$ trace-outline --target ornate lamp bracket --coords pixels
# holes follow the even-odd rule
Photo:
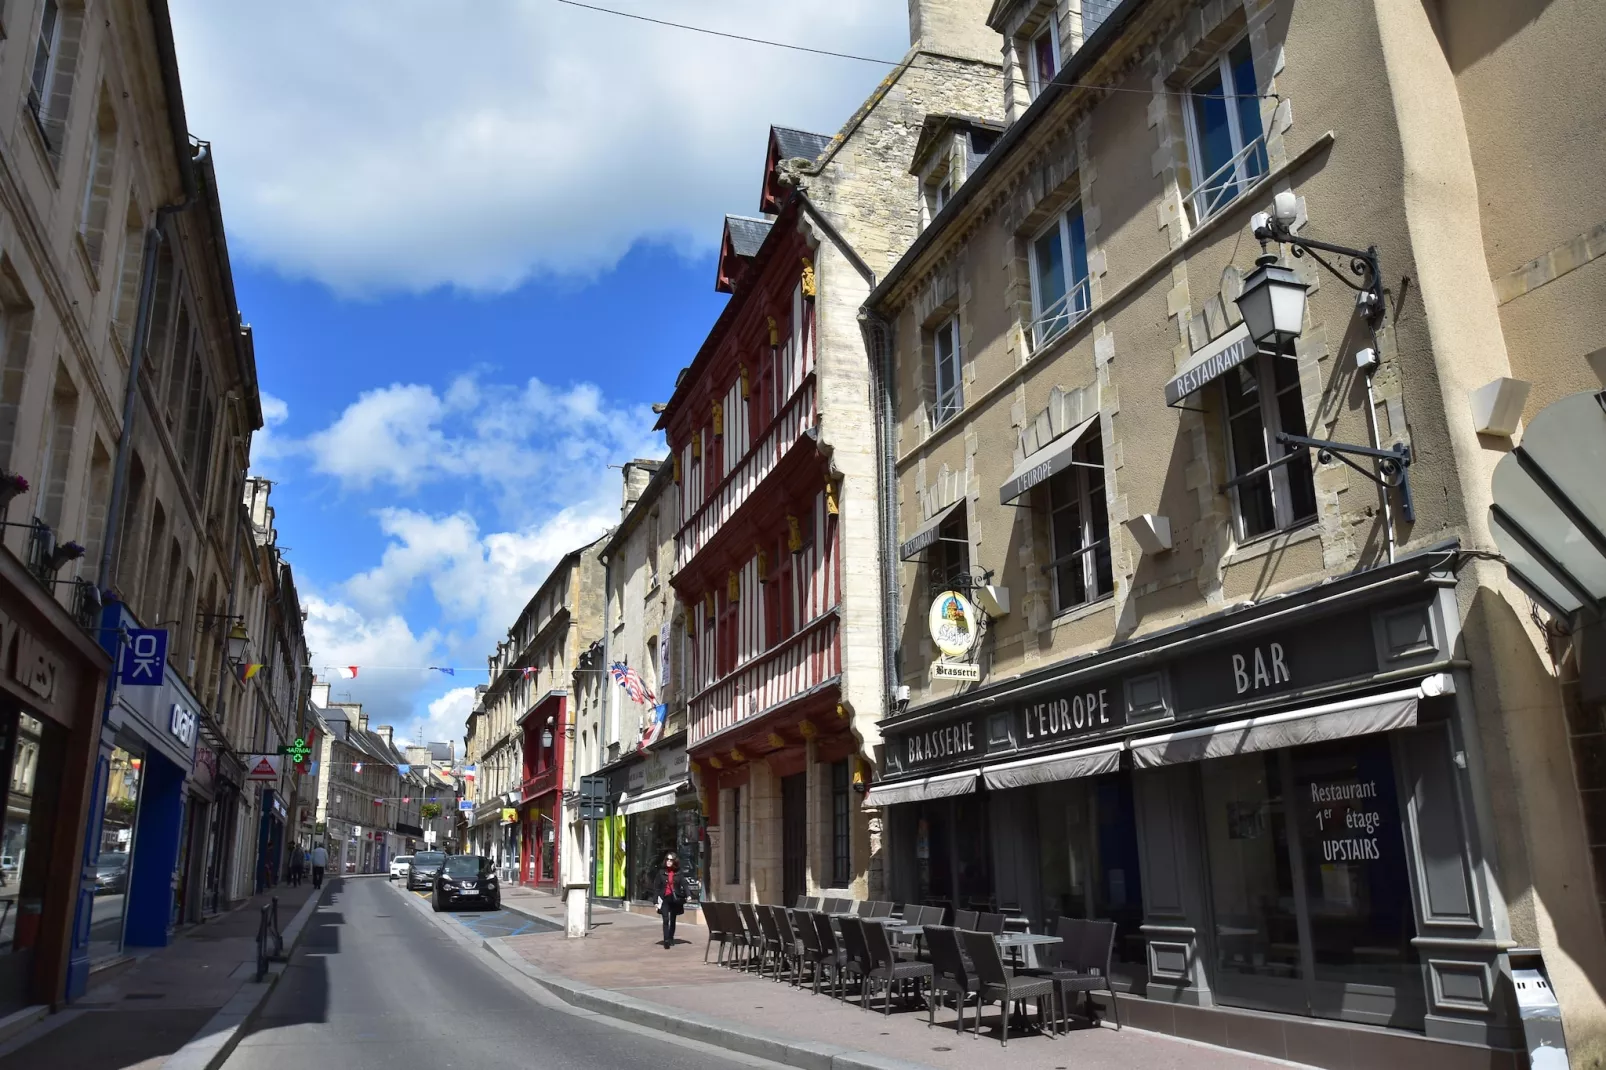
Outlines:
[[[1296,235],[1272,215],[1253,231],[1265,253],[1268,243],[1275,241],[1289,246],[1295,259],[1309,256],[1346,285],[1358,293],[1357,303],[1365,320],[1374,330],[1381,322],[1385,307],[1381,273],[1376,245],[1363,250]],[[1349,269],[1347,273],[1321,256],[1320,251],[1349,259]]]
[[[1399,442],[1389,449],[1383,449],[1279,433],[1275,437],[1276,442],[1292,449],[1303,448],[1314,449],[1320,462],[1324,464],[1329,463],[1335,458],[1383,488],[1400,491],[1402,517],[1408,524],[1415,521],[1413,500],[1410,488],[1408,470],[1413,458],[1410,446]],[[1376,471],[1350,460],[1350,455],[1368,458],[1376,462]]]

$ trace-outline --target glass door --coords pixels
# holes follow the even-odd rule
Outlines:
[[[1414,917],[1388,737],[1368,736],[1284,750],[1205,761],[1201,768],[1212,910],[1213,986],[1221,1003],[1383,1025],[1420,1027],[1424,1010],[1420,970],[1413,947]]]

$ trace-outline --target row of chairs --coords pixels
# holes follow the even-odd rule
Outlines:
[[[1091,993],[1107,991],[1117,1029],[1120,1015],[1109,980],[1115,936],[1115,923],[1059,918],[1056,962],[1042,969],[1013,969],[1005,964],[994,935],[1003,932],[1002,915],[997,930],[954,928],[910,919],[935,909],[940,923],[943,908],[905,906],[905,924],[921,924],[927,952],[925,958],[908,959],[894,946],[883,925],[856,916],[840,917],[835,926],[830,912],[799,909],[792,912],[766,905],[707,902],[703,906],[709,934],[704,962],[716,941],[720,947],[715,962],[734,966],[782,979],[784,973],[798,987],[807,968],[813,992],[819,994],[822,977],[838,999],[855,976],[859,982],[861,1009],[868,1010],[872,983],[881,987],[883,1015],[889,1014],[893,988],[912,984],[917,999],[923,985],[928,989],[929,1027],[935,1024],[936,1007],[946,993],[955,996],[957,1032],[964,1031],[965,1005],[974,996],[976,1009],[973,1036],[979,1036],[981,1010],[993,1002],[1002,1006],[1002,1044],[1007,1047],[1011,1010],[1018,1002],[1035,1001],[1040,1027],[1047,1029],[1050,1015],[1056,1034],[1068,1029],[1069,1002],[1074,993],[1084,993],[1092,1020]]]

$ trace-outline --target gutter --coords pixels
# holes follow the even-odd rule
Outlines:
[[[243,395],[248,404],[249,431],[259,430],[264,426],[254,358],[254,343],[250,327],[243,324],[239,310],[211,153],[210,143],[201,141],[196,158],[196,163],[204,180],[204,195],[211,231],[211,243],[225,298],[233,340],[238,373],[245,388]]]
[[[1122,0],[1122,2],[1072,56],[1021,116],[1007,128],[982,163],[959,187],[948,202],[864,301],[866,307],[875,307],[884,301],[890,291],[936,240],[949,223],[959,215],[1009,156],[1015,145],[1040,123],[1059,98],[1077,88],[1081,79],[1107,51],[1108,47],[1123,31],[1134,15],[1152,0]]]
[[[870,363],[876,438],[878,549],[878,569],[881,586],[881,613],[884,698],[883,720],[895,713],[900,669],[896,637],[902,591],[897,576],[896,470],[895,465],[892,379],[890,365],[894,347],[894,325],[873,311],[861,307],[859,321]]]

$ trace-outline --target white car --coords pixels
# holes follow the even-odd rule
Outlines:
[[[414,856],[410,855],[401,855],[393,858],[390,863],[389,870],[389,880],[401,878],[405,879]]]

